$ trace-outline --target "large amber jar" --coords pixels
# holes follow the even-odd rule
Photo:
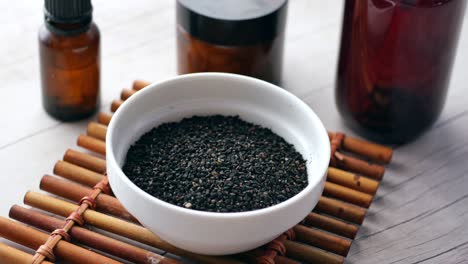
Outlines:
[[[99,106],[100,70],[100,34],[98,28],[92,21],[92,8],[90,0],[45,0],[45,22],[39,31],[39,49],[43,106],[48,113],[55,118],[64,121],[71,121],[87,117],[95,113]]]
[[[224,72],[241,74],[254,77],[278,84],[281,80],[284,35],[287,11],[287,0],[275,0],[263,1],[251,0],[247,1],[231,0],[178,0],[176,9],[177,25],[177,47],[178,69],[179,74],[199,72]]]
[[[443,107],[447,92],[461,26],[465,12],[466,0],[420,0],[416,1],[402,0],[344,0],[345,7],[336,86],[336,100],[339,111],[349,125],[370,138],[391,143],[403,143],[419,135],[437,119]]]

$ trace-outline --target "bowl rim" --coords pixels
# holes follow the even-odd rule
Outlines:
[[[175,211],[182,214],[188,214],[194,216],[215,218],[230,219],[259,216],[283,209],[301,200],[309,193],[319,186],[325,176],[329,163],[330,151],[330,145],[325,144],[326,147],[320,150],[326,158],[326,161],[319,165],[319,171],[316,173],[321,177],[316,177],[314,182],[309,181],[306,187],[298,193],[282,202],[268,207],[254,210],[239,212],[213,212],[190,209],[175,205],[153,196],[140,188],[127,177],[117,162],[114,153],[114,149],[111,143],[113,140],[113,131],[120,118],[121,114],[134,104],[133,102],[149,93],[155,93],[162,87],[176,83],[182,80],[207,79],[239,80],[249,82],[257,89],[262,89],[288,97],[300,107],[300,111],[306,112],[313,122],[317,125],[318,133],[323,140],[329,140],[328,134],[322,122],[311,108],[302,100],[290,92],[278,86],[262,80],[247,76],[237,74],[216,72],[204,72],[202,73],[193,73],[180,75],[156,82],[150,84],[150,89],[143,89],[133,95],[124,102],[113,115],[108,127],[106,137],[106,158],[108,165],[107,170],[117,168],[114,173],[108,173],[108,175],[117,175],[133,191],[138,195],[151,202]],[[318,158],[316,162],[322,162]]]

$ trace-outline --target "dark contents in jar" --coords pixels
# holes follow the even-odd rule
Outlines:
[[[403,143],[417,136],[430,126],[438,117],[444,105],[457,44],[466,4],[464,0],[436,1],[432,0],[410,1],[366,0],[346,0],[340,54],[336,88],[336,100],[338,108],[347,123],[375,140],[397,143]]]
[[[242,120],[236,116],[227,116],[215,115],[206,117],[197,116],[186,118],[179,122],[165,123],[146,133],[129,148],[123,168],[124,173],[139,187],[155,197],[172,204],[191,209],[213,212],[236,212],[249,211],[269,207],[287,200],[302,191],[308,185],[306,166],[306,162],[293,146],[269,129]]]

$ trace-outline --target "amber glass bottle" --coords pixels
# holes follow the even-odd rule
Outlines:
[[[347,123],[365,135],[377,140],[396,143],[403,143],[419,135],[437,119],[443,107],[447,92],[461,26],[465,12],[466,0],[345,0],[345,9],[336,87],[336,99],[338,108]]]
[[[39,29],[39,48],[41,75],[43,106],[50,115],[62,121],[70,121],[80,119],[92,115],[98,109],[99,103],[100,71],[100,34],[98,28],[92,21],[92,6],[90,0],[45,0],[45,24]]]
[[[176,9],[177,31],[177,46],[178,70],[179,74],[199,72],[226,72],[247,75],[280,85],[283,57],[283,48],[287,11],[288,0],[270,0],[266,1],[260,0],[177,0]]]

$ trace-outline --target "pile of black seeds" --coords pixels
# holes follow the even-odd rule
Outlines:
[[[144,134],[128,151],[123,169],[124,173],[139,187],[150,194],[164,201],[183,207],[198,210],[214,212],[239,212],[265,208],[287,200],[303,190],[307,185],[306,162],[293,146],[269,129],[243,121],[238,117],[217,115],[204,117],[195,116],[176,123],[165,123]]]

